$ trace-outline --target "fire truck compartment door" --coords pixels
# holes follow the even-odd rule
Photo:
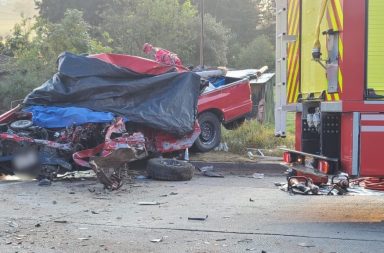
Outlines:
[[[384,142],[384,113],[379,113],[373,114],[362,114],[360,124],[360,176],[367,176],[380,177],[384,176],[384,164],[383,166],[384,159],[382,146]]]
[[[384,53],[384,11],[384,0],[368,0],[368,21],[367,44],[367,89],[373,89],[377,95],[384,95],[384,73],[383,69]]]
[[[320,94],[323,90],[327,90],[327,86],[328,82],[326,76],[326,72],[323,67],[312,59],[312,53],[313,43],[315,39],[315,30],[321,5],[321,1],[307,0],[302,0],[302,30],[301,37],[302,41],[301,54],[301,92],[304,94],[315,93]],[[326,36],[320,35],[320,40],[322,48],[322,59],[327,59],[328,57],[326,42]],[[326,14],[322,21],[320,31],[324,31],[328,30]]]

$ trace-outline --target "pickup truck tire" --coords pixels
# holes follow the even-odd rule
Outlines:
[[[201,133],[197,139],[194,144],[194,149],[199,152],[207,152],[213,149],[219,145],[221,140],[221,123],[217,115],[211,112],[202,112],[198,117],[199,125],[200,123]]]
[[[191,180],[194,174],[195,169],[193,165],[187,162],[178,160],[161,158],[153,158],[148,161],[147,172],[148,176],[153,179],[157,180],[170,181],[186,181]]]

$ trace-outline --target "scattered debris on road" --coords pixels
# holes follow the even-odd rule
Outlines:
[[[150,242],[157,243],[164,241],[163,240],[163,236],[162,238],[154,239],[150,240]]]
[[[249,243],[253,242],[253,239],[248,238],[244,238],[246,239],[239,240],[238,243]]]
[[[264,178],[264,174],[260,173],[254,173],[252,176],[253,178],[258,179],[263,179]]]
[[[200,168],[197,169],[201,172],[210,171],[208,170],[213,170],[214,168],[215,167],[211,165],[209,166],[204,166]]]
[[[54,220],[54,223],[58,223],[65,224],[69,222],[65,220],[64,220]]]
[[[376,191],[377,187],[381,188],[380,181],[373,179],[374,183],[369,185],[376,189],[371,189],[364,187],[364,183],[360,183],[365,181],[370,182],[368,178],[360,178],[351,180],[346,173],[340,173],[340,174],[332,176],[327,183],[322,183],[318,178],[309,176],[287,176],[287,183],[283,183],[275,182],[274,185],[278,187],[283,191],[288,192],[293,195],[297,194],[304,195],[352,195],[361,195],[359,194],[368,195],[384,195],[384,192]]]
[[[219,173],[208,170],[206,171],[204,171],[203,174],[204,176],[209,177],[224,178],[224,175],[223,175]]]
[[[8,226],[14,228],[18,228],[19,226],[19,224],[14,221],[10,220],[12,221],[9,221],[7,222]]]
[[[298,246],[303,247],[311,248],[312,247],[316,247],[314,245],[305,243],[299,243]]]
[[[200,168],[197,169],[201,172],[203,173],[201,174],[207,177],[211,177],[224,178],[224,175],[221,174],[213,171],[214,170],[214,166],[210,165],[212,166],[204,166]]]
[[[160,203],[158,202],[138,202],[139,205],[160,205]]]
[[[169,237],[167,236],[163,236],[160,238],[156,238],[149,241],[153,243],[158,243],[163,241],[167,238]]]
[[[51,186],[51,180],[45,178],[40,180],[39,179],[38,186]]]
[[[205,217],[188,217],[188,220],[203,221],[207,220],[208,216],[207,214]]]
[[[138,180],[143,180],[148,179],[148,177],[143,175],[139,175],[134,178]]]

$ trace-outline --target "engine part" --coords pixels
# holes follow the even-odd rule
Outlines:
[[[32,126],[33,124],[34,123],[30,120],[19,120],[12,122],[10,125],[11,128],[15,130],[27,129],[28,128]]]
[[[319,187],[313,183],[312,179],[304,176],[292,176],[287,178],[288,184],[288,191],[294,194],[300,194],[307,195],[310,193],[314,194],[312,195],[317,195],[319,192]]]
[[[341,188],[346,189],[348,188],[350,183],[349,181],[349,177],[347,175],[341,174],[343,175],[337,175],[332,177],[331,182],[332,185],[336,185]]]
[[[128,152],[132,154],[129,149],[120,149],[113,152],[107,157],[93,157],[89,163],[91,167],[95,172],[99,182],[103,184],[106,189],[115,190],[119,189],[122,186],[124,177],[127,177],[128,164],[121,160],[129,156]]]
[[[296,193],[307,195],[310,191],[311,189],[307,186],[308,184],[308,178],[300,176],[295,176],[287,178],[288,184],[288,191],[295,194]],[[300,192],[298,192],[294,190],[298,190]]]
[[[314,184],[313,184],[312,180],[308,180],[308,186],[310,189],[312,193],[312,194],[317,195],[319,192],[320,191],[319,186],[318,186]]]

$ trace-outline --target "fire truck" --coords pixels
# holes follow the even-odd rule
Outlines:
[[[276,0],[276,71],[275,136],[285,137],[287,112],[293,112],[295,116],[295,149],[285,149],[284,160],[298,173],[322,176],[343,172],[355,177],[384,177],[384,152],[381,148],[384,142],[384,0]]]

